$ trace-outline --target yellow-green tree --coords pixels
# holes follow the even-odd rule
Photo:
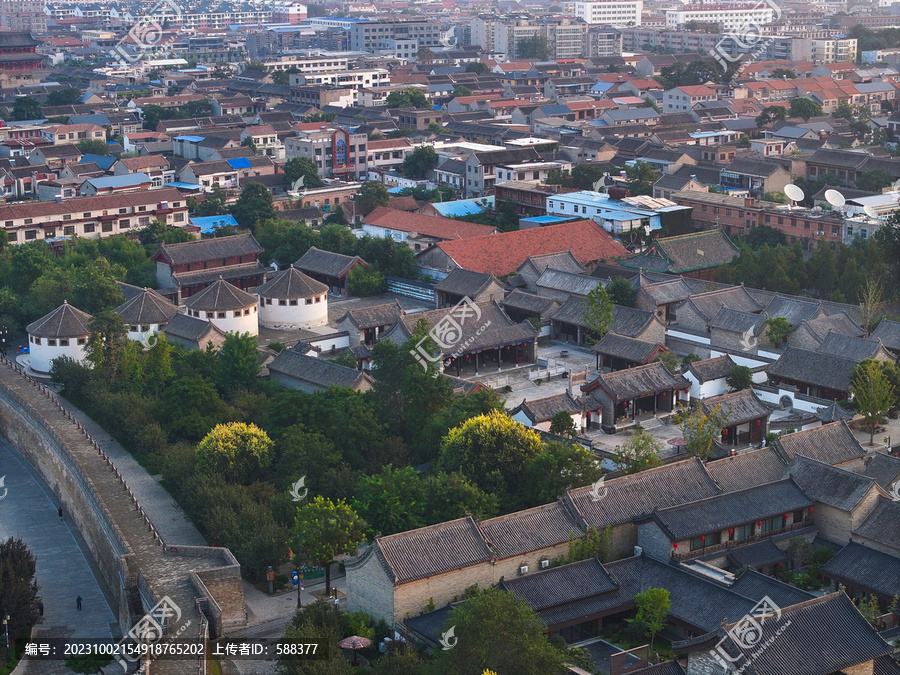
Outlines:
[[[862,415],[870,431],[870,445],[874,445],[874,435],[876,427],[895,403],[897,396],[895,388],[886,375],[880,363],[874,360],[866,360],[858,365],[855,369],[850,388],[855,400],[857,412]]]
[[[355,553],[356,549],[365,539],[366,524],[344,500],[333,501],[317,495],[312,501],[297,509],[293,533],[293,540],[296,552],[297,562],[310,562],[325,568],[325,589],[331,589],[330,574],[331,563],[338,554]]]
[[[265,431],[253,424],[234,422],[215,426],[197,445],[196,456],[198,472],[210,475],[221,475],[230,483],[251,483],[271,463],[273,443]]]
[[[727,414],[722,412],[721,406],[717,405],[706,414],[699,405],[689,411],[682,405],[681,410],[683,418],[680,428],[686,441],[686,451],[690,454],[695,455],[705,461],[711,457],[713,450],[714,444],[727,420]]]

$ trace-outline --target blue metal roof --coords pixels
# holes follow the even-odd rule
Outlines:
[[[251,168],[252,165],[248,158],[243,157],[239,158],[230,159],[226,160],[229,165],[232,169],[240,169]]]
[[[99,167],[105,171],[110,169],[117,160],[117,158],[113,156],[90,154],[84,154],[79,163],[88,163],[92,162],[96,163]]]
[[[107,188],[126,187],[138,185],[147,182],[151,182],[150,177],[143,173],[136,173],[119,176],[109,176],[87,179],[86,182],[97,188]]]
[[[200,142],[204,140],[204,137],[201,136],[185,135],[175,137],[175,140],[179,140],[191,142]]]
[[[180,189],[193,190],[200,190],[202,186],[195,184],[188,183],[184,182],[173,182],[166,185],[168,186],[175,187]]]
[[[541,224],[547,224],[564,222],[571,219],[566,217],[549,216],[545,215],[519,219],[524,222],[529,222]]]
[[[238,226],[237,222],[231,214],[221,215],[202,217],[198,217],[190,216],[190,221],[192,225],[197,226],[201,228],[201,233],[206,233],[211,232],[219,228],[229,226]]]

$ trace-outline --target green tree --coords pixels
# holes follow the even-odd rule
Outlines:
[[[787,204],[787,198],[782,192],[776,191],[772,191],[770,192],[764,192],[761,197],[761,201],[783,204]]]
[[[361,186],[356,196],[356,204],[360,213],[366,215],[379,206],[388,206],[390,195],[383,183],[376,181],[366,181]]]
[[[310,494],[325,494],[328,481],[328,476],[344,466],[342,457],[332,441],[319,431],[310,431],[302,424],[296,424],[286,428],[276,439],[276,452],[277,458],[275,464],[276,485],[282,490],[287,489],[300,478],[306,476],[305,484]]]
[[[218,476],[233,484],[248,483],[257,478],[271,464],[273,443],[266,433],[256,425],[237,422],[233,422],[215,426],[197,446],[196,454],[198,472]]]
[[[879,364],[873,360],[867,359],[857,365],[852,376],[850,389],[854,397],[856,410],[864,419],[870,431],[870,446],[874,444],[874,437],[875,429],[885,415],[895,404],[897,400],[897,391]]]
[[[682,406],[681,411],[682,421],[680,425],[683,436],[687,442],[686,451],[690,454],[698,457],[705,461],[711,457],[714,449],[714,444],[717,440],[727,420],[727,414],[722,412],[721,405],[717,405],[706,414],[700,405],[689,411]]]
[[[667,617],[671,607],[670,594],[668,590],[660,588],[648,588],[647,590],[636,595],[634,599],[637,610],[637,618],[645,628],[645,635],[650,638],[649,650],[652,655],[655,635],[665,628]]]
[[[77,142],[76,145],[82,154],[107,155],[109,152],[109,147],[106,141],[98,139],[84,139]]]
[[[128,327],[120,315],[111,311],[103,311],[93,316],[88,326],[91,333],[86,346],[86,360],[98,374],[102,373],[103,377],[110,382],[115,382],[119,380],[121,362],[126,349],[130,342],[127,336]]]
[[[486,493],[460,473],[451,473],[439,472],[426,477],[424,481],[424,505],[423,514],[424,522],[428,525],[464,517],[467,513],[478,519],[490,518],[498,513],[498,497]]]
[[[20,537],[11,537],[4,541],[0,541],[0,616],[9,617],[6,629],[11,644],[24,635],[27,628],[44,622],[39,609],[40,600],[38,594],[40,588],[35,579],[36,567],[35,557]]]
[[[652,360],[655,362],[661,362],[670,373],[674,373],[678,368],[680,364],[680,361],[676,353],[668,350],[663,350]]]
[[[588,525],[585,536],[579,537],[574,532],[570,532],[568,543],[568,555],[565,560],[568,564],[596,557],[603,563],[608,562],[611,551],[612,535],[612,527],[608,526],[602,532]]]
[[[272,195],[266,186],[260,183],[250,183],[243,188],[239,198],[232,208],[232,214],[240,226],[246,228],[254,230],[259,222],[276,217],[276,212],[274,208]]]
[[[861,322],[867,332],[871,332],[876,328],[883,315],[882,311],[884,304],[885,289],[884,284],[881,278],[873,275],[867,275],[863,284],[858,291],[858,296],[860,307]]]
[[[626,167],[626,173],[628,189],[631,191],[632,195],[652,195],[653,186],[659,178],[659,175],[648,162],[641,161],[637,161],[632,165]]]
[[[625,277],[618,276],[611,279],[609,284],[606,289],[611,301],[616,305],[627,307],[634,307],[637,293],[630,280]]]
[[[614,306],[607,291],[602,285],[598,286],[589,292],[582,303],[584,321],[588,328],[588,334],[587,339],[592,345],[606,334],[614,320]]]
[[[307,189],[321,187],[324,183],[318,174],[318,169],[315,163],[312,159],[305,157],[294,157],[285,162],[284,171],[285,180],[291,185],[302,176],[304,179],[303,187]]]
[[[165,390],[156,406],[155,415],[171,439],[180,439],[196,441],[202,438],[215,426],[224,421],[226,410],[225,404],[221,399],[216,388],[211,381],[198,374],[178,379]]]
[[[546,627],[526,601],[511,593],[494,588],[482,590],[476,589],[470,593],[468,599],[451,610],[444,626],[445,635],[452,627],[457,641],[452,649],[436,651],[433,663],[436,675],[446,675],[466,673],[483,673],[487,668],[498,673],[515,673],[519,675],[562,675],[565,671],[566,654],[548,640]]]
[[[761,127],[769,124],[775,121],[785,121],[789,112],[784,106],[776,105],[774,106],[768,106],[755,118],[756,126]]]
[[[556,435],[574,437],[578,432],[574,422],[569,412],[561,411],[554,415],[551,421],[549,432]]]
[[[31,97],[27,96],[21,96],[16,99],[11,112],[11,118],[16,121],[35,120],[43,119],[42,109],[38,101]]]
[[[751,147],[751,143],[750,138],[746,134],[742,134],[738,142],[737,147],[743,149],[748,149]]]
[[[47,96],[46,105],[52,107],[70,105],[75,105],[79,102],[83,94],[81,89],[76,87],[67,87],[53,91]]]
[[[893,172],[883,169],[873,169],[875,170],[863,171],[853,184],[856,189],[877,193],[881,193],[883,187],[887,187],[892,185],[895,179]]]
[[[534,35],[532,36],[520,38],[517,43],[518,58],[525,60],[532,59],[538,61],[546,61],[550,55],[550,46],[548,40],[540,35]]]
[[[849,122],[853,120],[855,112],[852,106],[848,100],[841,100],[838,105],[837,110],[833,113],[836,118],[843,118]]]
[[[432,146],[423,146],[406,155],[401,167],[400,173],[404,176],[415,179],[424,179],[430,171],[436,167],[439,161],[439,157]]]
[[[124,280],[127,271],[123,266],[110,263],[105,257],[98,257],[76,270],[73,287],[74,303],[82,310],[92,314],[113,308],[125,302],[125,298],[120,286],[115,282]]]
[[[365,476],[358,482],[352,502],[353,508],[367,524],[369,535],[388,535],[425,526],[424,509],[425,490],[422,479],[417,471],[411,467],[394,469],[390,464],[382,468],[381,472],[373,476]]]
[[[411,87],[400,91],[393,91],[388,96],[385,103],[387,108],[416,108],[420,109],[429,108],[430,104],[424,93],[418,88]]]
[[[726,374],[726,384],[734,391],[738,391],[750,388],[752,384],[752,371],[746,366],[736,365]]]
[[[14,292],[23,296],[29,289],[34,281],[50,268],[54,266],[54,260],[51,247],[42,241],[24,243],[13,247],[10,252],[9,275],[9,282]]]
[[[226,336],[221,348],[218,353],[218,367],[216,375],[216,382],[222,391],[229,391],[241,388],[250,389],[256,384],[259,367],[256,338],[247,332],[241,334],[230,331]]]
[[[792,99],[789,112],[790,117],[800,117],[807,121],[811,118],[825,115],[822,106],[808,98],[802,97]]]
[[[344,636],[341,630],[341,617],[337,607],[323,600],[318,601],[297,612],[286,628],[282,638],[286,643],[308,643],[312,640],[320,640],[329,647],[325,660],[308,660],[287,657],[280,659],[277,671],[283,675],[349,675],[352,671],[351,665],[337,645]]]
[[[466,66],[465,72],[474,73],[480,75],[485,73],[489,71],[488,65],[481,61],[469,63]]]
[[[208,216],[223,215],[228,211],[227,198],[227,194],[223,188],[215,185],[210,193],[206,193],[203,200],[188,198],[188,205],[192,210],[195,215],[203,217]],[[166,229],[176,229],[183,232],[182,228],[169,228],[166,224],[159,221],[154,221],[148,228],[157,223],[162,226],[164,233]],[[155,236],[159,232],[154,232]]]
[[[473,94],[472,90],[467,87],[463,85],[457,85],[452,94],[454,98],[470,96]]]
[[[451,430],[441,443],[441,452],[438,462],[440,469],[449,472],[461,472],[486,492],[493,494],[514,494],[523,488],[523,474],[526,461],[542,452],[541,438],[536,432],[514,421],[501,412],[494,411],[468,420],[458,427]]]
[[[317,495],[313,500],[298,508],[295,518],[292,540],[296,549],[295,556],[298,562],[308,562],[323,567],[325,571],[325,588],[331,588],[331,564],[337,555],[346,553],[355,554],[357,547],[364,541],[366,524],[348,504],[342,500],[335,502]]]
[[[569,489],[593,483],[602,477],[602,470],[594,454],[580,445],[572,442],[550,442],[536,455],[526,461],[523,470],[524,477],[523,488],[519,502],[528,505],[539,505],[554,501]]]
[[[797,77],[796,73],[792,70],[788,68],[776,68],[771,74],[772,78],[785,79],[793,79]]]
[[[389,653],[373,663],[370,671],[371,675],[420,675],[428,670],[427,663],[417,652],[410,648],[403,651],[396,650],[387,652]]]
[[[637,473],[644,470],[657,467],[663,465],[660,457],[663,447],[661,442],[642,428],[638,427],[631,432],[631,434],[622,446],[617,446],[616,460],[618,469],[627,474]]]
[[[766,333],[766,337],[772,345],[777,347],[782,345],[786,339],[792,327],[789,321],[783,317],[771,317],[766,319],[765,324],[767,328]]]
[[[172,364],[172,346],[167,340],[163,332],[155,336],[156,341],[147,352],[143,367],[145,384],[149,392],[157,397],[165,386],[176,376]]]
[[[353,268],[348,276],[347,287],[349,294],[358,297],[367,297],[380,294],[386,292],[387,288],[387,282],[380,271],[358,265]]]

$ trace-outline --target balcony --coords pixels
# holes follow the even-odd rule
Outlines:
[[[792,524],[784,528],[764,533],[758,533],[740,540],[728,541],[720,544],[714,545],[691,551],[675,552],[672,557],[677,561],[681,561],[726,551],[748,544],[759,542],[784,533],[809,527],[813,525],[812,520],[805,520],[798,523]]]

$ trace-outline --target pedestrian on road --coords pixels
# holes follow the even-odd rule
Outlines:
[[[82,609],[82,598],[79,594],[79,596],[77,596],[76,601],[77,610],[81,611]]]
[[[59,508],[58,506],[58,514],[60,521],[63,521],[63,509],[61,505]]]
[[[42,617],[44,614],[44,605],[42,601],[39,604],[39,615]]]

